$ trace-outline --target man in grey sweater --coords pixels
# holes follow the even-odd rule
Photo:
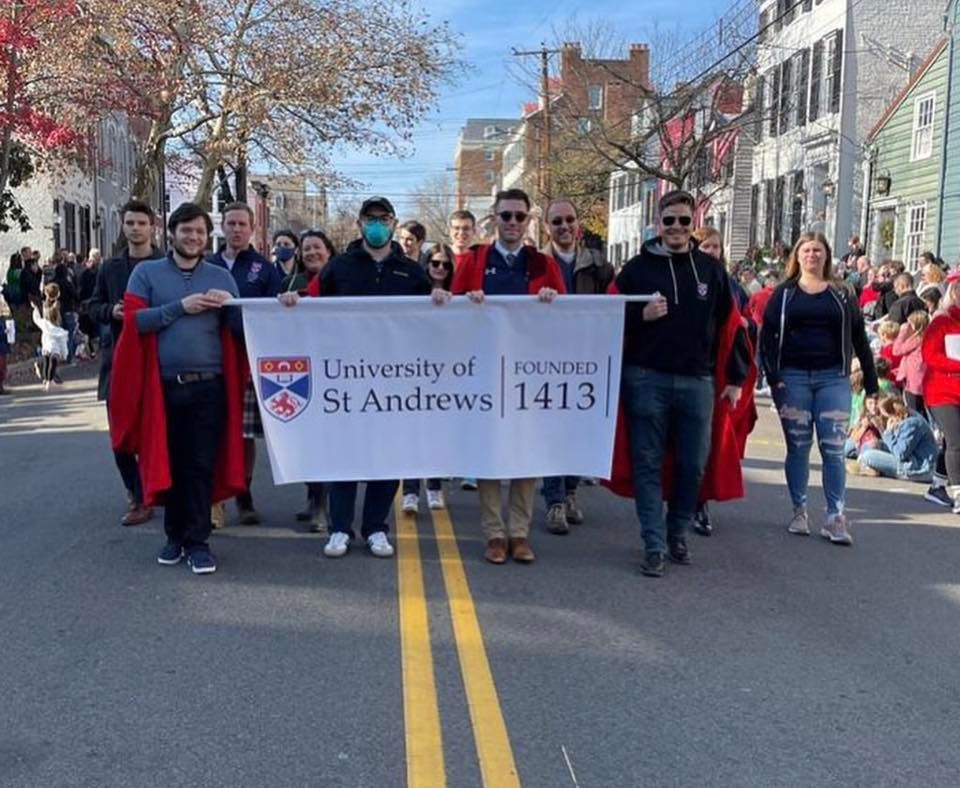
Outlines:
[[[217,564],[207,544],[211,529],[210,512],[214,472],[225,421],[226,402],[223,375],[223,350],[220,329],[225,320],[239,336],[241,324],[238,307],[223,307],[225,301],[239,294],[231,273],[203,260],[207,239],[213,227],[209,216],[197,205],[185,202],[171,214],[168,224],[173,250],[169,257],[140,263],[133,271],[126,290],[147,302],[135,315],[139,333],[155,333],[167,426],[167,440],[172,485],[166,500],[164,524],[167,542],[157,558],[160,564],[175,565],[186,555],[195,575],[215,572]]]

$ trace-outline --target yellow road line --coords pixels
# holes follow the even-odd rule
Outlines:
[[[425,596],[420,551],[415,518],[402,514],[399,503],[395,506],[398,556],[398,588],[407,775],[408,788],[445,788],[446,774],[427,607]]]
[[[446,510],[433,510],[432,514],[457,648],[476,745],[483,785],[487,788],[519,788],[520,784],[511,746],[486,652],[478,619],[450,519]]]

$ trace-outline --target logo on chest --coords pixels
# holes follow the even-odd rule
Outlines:
[[[253,283],[257,281],[263,266],[263,264],[259,262],[255,262],[251,264],[251,267],[249,273],[248,271],[247,280],[248,283]]]
[[[705,283],[697,283],[697,295],[700,300],[705,300],[708,295],[708,285]]]

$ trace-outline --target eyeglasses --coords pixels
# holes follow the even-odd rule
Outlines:
[[[689,227],[692,223],[692,217],[688,216],[679,216],[667,215],[661,217],[662,224],[666,227],[670,227],[677,223],[683,227]]]
[[[500,211],[498,214],[499,218],[505,223],[514,220],[519,223],[525,222],[529,214],[522,211]]]
[[[433,267],[444,267],[448,265],[448,261],[444,260],[439,260],[431,259],[428,264]]]
[[[568,216],[564,217],[555,217],[549,221],[552,225],[557,227],[561,226],[564,222],[569,225],[573,225],[577,222],[577,218],[574,216]]]

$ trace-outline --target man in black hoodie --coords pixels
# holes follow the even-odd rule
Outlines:
[[[715,393],[713,377],[717,360],[719,339],[735,307],[727,275],[714,259],[699,251],[691,239],[695,201],[691,194],[677,190],[663,195],[659,207],[660,236],[645,243],[640,254],[628,261],[615,280],[620,293],[658,296],[647,304],[627,304],[624,343],[622,396],[629,429],[636,510],[645,547],[644,575],[658,577],[664,573],[665,553],[677,564],[691,563],[685,537],[696,511],[697,499],[709,453]],[[750,350],[745,331],[739,331],[726,369],[728,384],[721,396],[735,406],[750,366]],[[661,475],[666,449],[671,446],[675,462],[673,489],[664,521]]]

